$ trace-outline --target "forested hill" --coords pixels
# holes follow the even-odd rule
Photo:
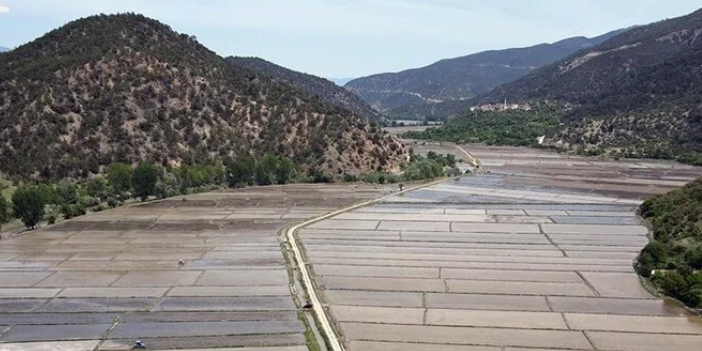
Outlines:
[[[537,68],[560,60],[579,50],[597,45],[621,32],[616,31],[592,38],[576,37],[549,44],[542,44],[530,47],[488,51],[456,58],[443,60],[425,67],[394,73],[380,74],[356,79],[348,83],[346,87],[360,96],[377,109],[397,117],[426,117],[433,109],[435,117],[444,117],[448,113],[459,113],[471,106],[460,103],[488,92],[502,84],[516,80]],[[447,104],[434,109],[434,106],[443,102]]]
[[[507,84],[480,98],[479,103],[501,102],[505,97],[511,101],[549,101],[561,104],[566,112],[567,128],[550,139],[551,144],[614,148],[652,152],[679,154],[702,150],[702,9],[689,15],[634,28],[602,44],[540,69],[512,83]]]
[[[296,164],[306,169],[314,168],[333,174],[397,168],[406,155],[402,145],[390,136],[365,124],[348,111],[329,106],[289,85],[231,64],[203,46],[193,37],[175,32],[160,22],[138,15],[96,16],[74,21],[32,42],[0,56],[0,171],[11,174],[47,177],[82,176],[100,171],[101,167],[115,161],[134,162],[148,158],[161,164],[199,163],[213,162],[225,156],[260,156],[267,152],[292,158]]]
[[[312,75],[299,72],[286,68],[256,57],[230,57],[226,59],[234,64],[293,86],[309,94],[318,98],[326,104],[348,110],[366,121],[376,122],[382,120],[381,114],[374,110],[363,100],[351,92],[326,79]]]

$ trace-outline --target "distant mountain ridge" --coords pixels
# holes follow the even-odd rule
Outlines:
[[[309,94],[318,98],[324,103],[351,111],[358,116],[366,121],[378,122],[382,119],[381,114],[374,110],[363,100],[351,92],[326,79],[312,75],[299,72],[286,68],[260,58],[252,57],[228,57],[227,60],[234,64],[293,86]]]
[[[446,117],[444,110],[454,113],[461,111],[462,107],[456,107],[458,111],[452,106],[465,106],[463,102],[485,93],[503,84],[520,78],[537,68],[557,61],[577,51],[597,45],[622,32],[618,30],[593,38],[579,37],[569,38],[550,44],[542,44],[530,47],[487,51],[456,58],[442,60],[428,66],[395,73],[386,73],[355,79],[347,84],[346,88],[357,94],[376,109],[394,117],[419,118],[435,115],[439,117]],[[436,105],[444,102],[447,104],[437,109]]]
[[[0,47],[0,52],[5,52],[10,51],[10,49],[5,47]]]
[[[702,154],[702,9],[686,16],[670,19],[631,29],[595,47],[576,53],[565,59],[537,70],[518,80],[504,85],[477,99],[478,104],[500,102],[506,97],[515,102],[549,103],[560,107],[564,114],[566,125],[562,130],[546,139],[547,144],[584,148],[601,148],[641,156],[663,156]]]

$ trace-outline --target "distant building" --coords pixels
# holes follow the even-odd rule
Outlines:
[[[479,111],[485,111],[483,112],[492,111],[498,111],[519,110],[528,111],[533,110],[529,104],[520,104],[516,103],[508,104],[505,100],[505,104],[485,104],[471,107],[470,112]]]

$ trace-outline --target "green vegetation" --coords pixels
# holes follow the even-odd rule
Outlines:
[[[426,158],[414,153],[410,150],[411,156],[411,160],[409,164],[402,164],[403,173],[399,174],[391,174],[384,172],[374,172],[362,175],[358,177],[351,175],[344,175],[344,181],[351,182],[359,180],[366,183],[387,184],[396,184],[395,183],[435,179],[447,175],[460,175],[460,171],[454,167],[458,161],[453,154],[440,155],[432,151],[427,154]]]
[[[133,171],[132,166],[124,163],[114,163],[109,166],[108,171],[107,177],[109,182],[115,191],[120,192],[126,192],[130,190],[132,186],[132,179]]]
[[[162,171],[160,170],[150,162],[141,162],[136,168],[133,173],[132,180],[135,196],[139,197],[142,201],[146,201],[150,195],[155,194],[156,186],[159,176]]]
[[[107,176],[118,193],[131,189],[131,165],[146,160],[165,168],[177,164],[213,165],[244,153],[261,160],[268,153],[286,157],[302,169],[343,170],[356,173],[397,168],[406,155],[400,143],[378,128],[372,128],[352,112],[325,103],[325,99],[297,89],[288,81],[255,72],[224,59],[200,44],[194,37],[177,33],[166,25],[140,15],[122,14],[94,16],[72,22],[10,52],[0,55],[0,101],[13,101],[0,111],[1,156],[0,171],[9,176],[56,182],[63,178],[86,179],[102,174],[110,163],[120,162]],[[285,181],[277,178],[265,180],[270,183]],[[344,154],[343,158],[327,157],[331,154]],[[326,82],[338,92],[342,89]],[[277,176],[287,177],[285,171]]]
[[[380,184],[431,179],[443,176],[458,162],[453,155],[439,155],[430,151],[426,158],[413,154],[410,163],[403,166],[404,173],[398,175],[381,172],[375,172],[359,175],[348,174],[335,177],[315,167],[307,172],[295,166],[291,159],[269,153],[259,159],[247,155],[239,158],[228,158],[223,162],[201,165],[191,164],[173,168],[165,168],[146,161],[134,166],[124,163],[113,163],[107,167],[107,177],[97,176],[83,180],[62,180],[56,183],[14,180],[20,184],[12,196],[12,211],[8,211],[9,204],[0,196],[0,225],[12,217],[18,218],[30,229],[36,228],[44,219],[52,225],[60,214],[65,220],[83,215],[90,211],[98,211],[119,206],[135,197],[143,201],[152,198],[163,198],[226,187],[235,188],[254,185],[274,185],[298,182],[326,182],[343,181],[350,182],[361,181]]]
[[[520,111],[485,112],[469,112],[458,118],[451,120],[439,128],[430,128],[421,132],[412,131],[405,133],[404,137],[414,139],[444,141],[459,143],[472,143],[479,142],[491,145],[502,145],[531,146],[536,145],[538,138],[552,132],[559,126],[560,116],[554,112]]]
[[[2,229],[2,225],[6,223],[10,220],[10,206],[6,199],[4,197],[0,197],[0,233]]]
[[[50,203],[55,199],[49,187],[44,185],[39,185],[35,186],[23,186],[18,188],[13,195],[12,199],[14,214],[19,219],[30,229],[35,227],[43,218],[45,211],[45,206]]]
[[[691,307],[702,307],[702,243],[702,177],[681,188],[666,194],[656,196],[645,201],[639,209],[641,216],[649,221],[653,228],[653,241],[642,250],[637,265],[637,270],[643,277],[651,277],[664,293],[680,300]]]

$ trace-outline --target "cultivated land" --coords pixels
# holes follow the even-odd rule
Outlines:
[[[645,196],[679,187],[700,174],[700,169],[678,164],[643,161],[616,162],[564,156],[527,149],[465,146],[489,171],[418,190],[311,225],[300,232],[320,290],[350,351],[410,350],[461,351],[573,350],[690,351],[702,345],[702,321],[670,301],[663,301],[646,292],[632,268],[632,261],[647,242],[647,229],[641,225],[634,211]]]
[[[139,338],[151,349],[198,349],[246,347],[240,351],[305,351],[305,326],[298,318],[298,309],[292,296],[288,270],[277,236],[278,229],[367,199],[383,196],[390,188],[348,185],[340,186],[295,185],[291,186],[259,188],[187,196],[185,202],[180,198],[123,208],[82,217],[12,239],[0,239],[0,350],[56,351],[129,350]]]
[[[702,322],[672,302],[658,299],[644,290],[632,268],[632,260],[647,242],[646,231],[633,213],[643,197],[678,187],[700,174],[701,169],[672,163],[641,161],[608,161],[570,157],[528,149],[466,145],[462,148],[479,158],[485,169],[473,175],[416,190],[304,227],[298,234],[322,296],[349,350],[521,351],[566,350],[639,351],[685,351],[697,349],[702,342]],[[290,276],[299,273],[286,259],[277,237],[280,229],[349,205],[392,194],[397,188],[356,185],[293,185],[201,194],[122,208],[83,217],[0,242],[0,350],[51,350],[56,351],[127,350],[140,338],[152,349],[271,351],[306,351],[305,324],[298,319],[299,303],[306,303],[299,283],[291,292]],[[447,145],[417,145],[417,152],[463,153]]]

